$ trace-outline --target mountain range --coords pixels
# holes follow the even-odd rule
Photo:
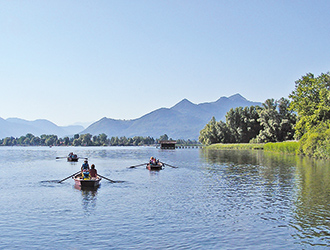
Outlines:
[[[198,139],[199,133],[210,120],[214,116],[217,120],[221,120],[225,121],[225,114],[232,108],[250,106],[261,106],[261,102],[253,102],[246,99],[239,94],[228,97],[222,97],[214,102],[195,104],[186,99],[184,99],[172,107],[170,108],[161,108],[151,112],[139,118],[131,120],[118,120],[107,118],[105,117],[91,125],[82,132],[83,134],[88,133],[95,135],[102,133],[106,133],[109,137],[114,136],[124,136],[128,137],[141,136],[149,136],[157,138],[165,134],[174,139]]]
[[[239,94],[236,94],[229,97],[220,97],[217,101],[198,104],[195,104],[186,99],[184,99],[170,108],[161,108],[153,111],[139,118],[130,120],[118,120],[105,117],[87,127],[85,130],[83,126],[78,125],[66,126],[59,126],[47,120],[41,119],[33,121],[29,121],[17,118],[0,119],[0,138],[4,138],[10,136],[19,137],[28,133],[38,136],[45,134],[55,134],[60,137],[67,136],[72,136],[75,134],[84,134],[89,133],[93,135],[98,135],[104,132],[108,137],[117,136],[124,136],[128,137],[141,136],[149,136],[157,138],[165,134],[174,139],[198,139],[199,131],[210,121],[213,116],[218,120],[225,120],[225,115],[231,108],[262,105],[261,103],[249,101]]]
[[[18,137],[30,133],[36,136],[39,136],[43,134],[49,135],[54,134],[60,137],[68,135],[72,135],[81,131],[84,130],[84,127],[79,125],[63,126],[59,126],[49,121],[44,119],[40,119],[33,121],[28,121],[23,119],[17,118],[10,118],[6,119],[0,118],[0,138],[11,137],[9,136]]]

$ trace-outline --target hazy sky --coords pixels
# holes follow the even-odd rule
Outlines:
[[[132,0],[93,0],[86,1],[52,0],[29,1],[5,0],[0,2],[0,118],[16,117],[28,120],[47,119],[59,125],[68,125],[77,122],[93,122],[105,117],[119,119],[134,119],[161,107],[171,107],[185,97],[194,103],[210,102],[222,97],[239,93],[249,100],[262,102],[269,98],[288,97],[294,88],[294,82],[309,71],[317,75],[330,71],[330,1],[315,0],[233,1],[156,0],[152,1]]]

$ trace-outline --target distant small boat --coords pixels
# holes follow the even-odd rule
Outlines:
[[[72,162],[78,162],[79,157],[78,157],[76,153],[75,155],[72,151],[67,157],[67,161]]]
[[[150,164],[147,164],[146,168],[149,170],[162,170],[163,168],[163,164],[162,163],[152,164],[148,163]]]
[[[75,175],[77,176],[71,177],[74,179],[75,183],[75,185],[83,187],[98,187],[100,184],[100,180],[101,182],[102,178],[98,176],[95,178],[96,177],[92,177],[88,179],[86,179],[82,178],[81,174]]]
[[[70,162],[78,162],[78,159],[80,158],[76,157],[67,157],[67,161]]]

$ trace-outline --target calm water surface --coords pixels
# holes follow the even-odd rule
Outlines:
[[[268,154],[261,151],[205,151],[198,149],[180,149],[167,151],[149,147],[101,147],[97,148],[41,147],[0,147],[1,200],[0,213],[0,249],[326,249],[330,247],[330,171],[329,162],[313,161],[303,158],[278,154]],[[98,190],[81,190],[74,186],[73,180],[69,179],[60,184],[56,182],[78,171],[83,162],[73,163],[54,159],[58,156],[65,156],[72,151],[83,157],[88,157],[90,163],[94,163],[99,173],[111,179],[124,182],[112,183],[103,179]],[[128,167],[146,162],[150,156],[154,156],[169,164],[180,168],[167,167],[159,172],[150,172],[143,166],[133,169]]]

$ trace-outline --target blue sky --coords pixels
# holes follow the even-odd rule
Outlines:
[[[262,102],[269,98],[287,97],[294,90],[294,82],[309,71],[317,75],[330,71],[330,1],[280,1],[204,1],[185,0],[151,1],[125,0],[73,1],[63,0],[49,1],[8,1],[0,1],[0,101],[2,118],[17,117],[28,120],[47,119],[59,125],[68,125],[77,122],[93,122],[105,117],[119,119],[134,119],[161,107],[170,107],[185,98],[195,103],[212,102],[223,96],[229,96],[239,93],[249,100]]]

